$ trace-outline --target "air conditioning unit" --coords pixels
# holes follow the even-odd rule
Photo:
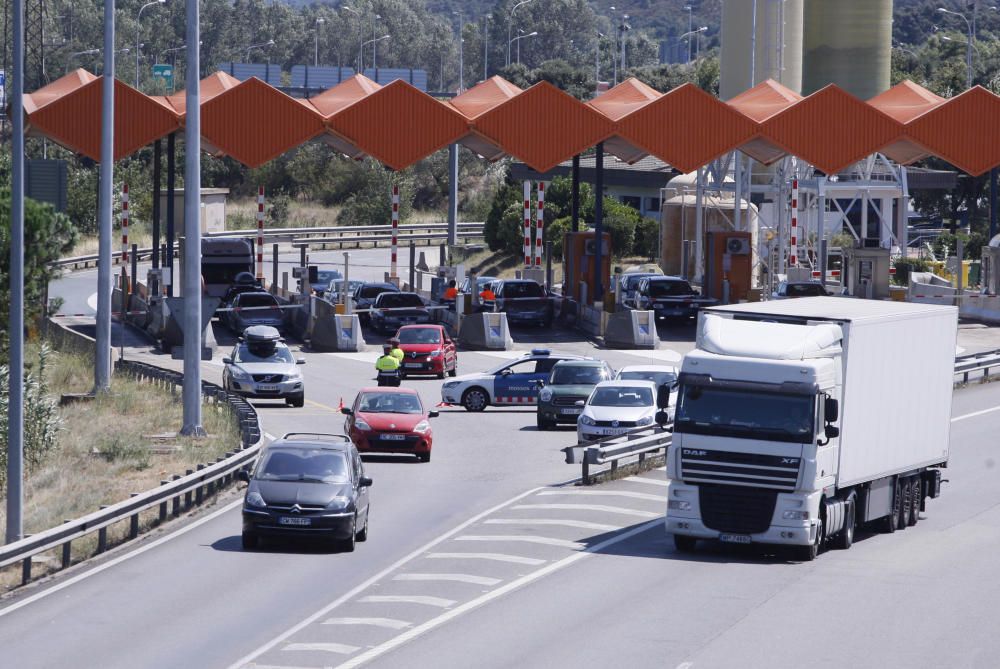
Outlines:
[[[732,237],[727,240],[726,245],[726,253],[733,255],[748,255],[750,252],[750,240],[742,237]]]

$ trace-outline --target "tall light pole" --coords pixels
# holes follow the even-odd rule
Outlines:
[[[315,34],[314,51],[314,67],[318,67],[318,49],[319,27],[326,22],[323,17],[317,17],[315,21],[315,25],[314,30]]]
[[[137,14],[136,27],[136,38],[135,61],[136,65],[135,76],[135,88],[139,91],[140,81],[140,56],[141,46],[140,42],[141,28],[140,22],[142,13],[148,7],[165,4],[167,0],[154,0],[141,6]]]
[[[600,53],[601,39],[605,36],[599,30],[596,34],[595,63],[595,97],[599,94],[600,78]]]
[[[460,10],[452,12],[459,17],[458,39],[459,43],[459,88],[458,92],[461,93],[464,89],[464,42],[463,33],[464,17],[463,13]]]
[[[389,34],[387,34],[372,40],[368,40],[362,43],[362,48],[370,43],[374,45],[377,42],[391,38]],[[373,64],[373,69],[377,69],[377,64],[373,61],[372,66]],[[373,58],[374,56],[374,48],[373,50]]]
[[[625,22],[629,19],[629,14],[623,14],[620,31],[621,35],[621,68],[623,80],[625,76],[626,62],[626,47],[625,32],[631,30],[631,26]]]
[[[517,8],[533,0],[522,0],[516,3],[512,8],[508,16],[508,47],[507,52],[506,65],[510,67],[511,61],[511,43],[516,40],[511,40],[511,30],[514,12],[515,12]]]
[[[264,43],[254,44],[249,46],[246,51],[246,62],[249,63],[250,61],[250,54],[253,50],[258,48],[262,49],[271,46],[276,42],[272,39]]]
[[[963,19],[967,26],[967,45],[966,52],[967,82],[967,89],[972,88],[973,72],[973,31],[972,24],[964,14],[940,7],[936,11],[945,14],[957,16]]]
[[[354,14],[358,17],[358,25],[359,43],[358,66],[357,72],[360,74],[363,73],[363,34],[361,21],[362,17],[361,12],[347,5],[342,5],[341,8]]]
[[[681,35],[678,39],[678,41],[682,40],[687,39],[688,46],[689,52],[688,63],[689,65],[691,61],[690,54],[690,50],[691,38],[694,36],[707,31],[707,26],[703,26],[695,30],[690,31]]]
[[[488,45],[489,23],[493,16],[490,12],[484,16],[484,81],[488,78]]]
[[[618,45],[617,38],[618,32],[617,32],[615,12],[617,11],[615,6],[610,6],[609,9],[612,14],[612,34],[614,42],[611,50],[613,67],[613,73],[612,86],[617,85],[617,66],[618,62],[617,57],[617,49]]]
[[[690,4],[683,7],[688,13],[688,35],[692,34],[693,19],[692,16],[693,8]],[[687,62],[689,65],[692,57],[691,50],[691,44],[690,39],[687,44]]]
[[[373,49],[373,56],[372,61],[373,69],[377,70],[376,45],[380,38],[376,40],[375,33],[375,21],[383,18],[378,14],[373,12],[372,17],[371,23],[372,27],[372,39],[371,41]]]
[[[520,57],[519,50],[520,46],[518,41],[525,38],[530,38],[538,35],[538,31],[534,31],[527,34],[523,34],[515,37],[511,42],[517,42],[517,48],[516,59],[518,64],[520,64]],[[509,42],[508,48],[510,48],[510,44]]]
[[[74,58],[78,56],[86,56],[95,55],[101,53],[101,49],[89,49],[87,50],[75,52],[68,54],[67,59],[67,64],[66,73],[69,72],[71,63]]]

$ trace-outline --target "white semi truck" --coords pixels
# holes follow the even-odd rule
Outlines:
[[[815,297],[707,308],[699,314],[696,348],[682,359],[673,441],[667,453],[668,501],[665,524],[679,551],[691,551],[699,539],[738,543],[782,544],[794,547],[801,560],[813,560],[826,541],[846,550],[853,543],[855,527],[872,522],[888,533],[916,524],[927,499],[939,496],[942,467],[947,467],[958,309],[952,307],[834,297]]]

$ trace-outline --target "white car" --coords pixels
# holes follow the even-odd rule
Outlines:
[[[616,375],[615,380],[639,380],[652,381],[657,387],[666,384],[670,387],[670,404],[666,411],[669,419],[672,423],[678,396],[678,383],[679,371],[676,367],[668,365],[631,365],[622,368]]]
[[[638,427],[652,426],[657,411],[656,400],[656,385],[651,381],[622,381],[615,380],[598,383],[585,403],[577,424],[578,443],[622,434]]]
[[[293,407],[304,407],[304,380],[296,365],[306,364],[303,358],[296,359],[275,328],[264,326],[252,326],[245,330],[244,335],[234,348],[230,356],[223,358],[223,389],[249,398],[264,399],[283,399]]]
[[[580,360],[583,356],[564,354],[554,354],[546,349],[535,349],[523,357],[505,362],[498,366],[485,372],[461,375],[442,384],[442,403],[463,406],[469,411],[481,411],[491,404],[508,406],[513,405],[532,406],[536,404],[539,391],[539,381],[547,380],[554,365],[561,360]]]

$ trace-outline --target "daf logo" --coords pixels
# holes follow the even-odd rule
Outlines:
[[[699,450],[683,449],[682,453],[683,455],[700,456],[706,456],[708,451],[703,450]]]
[[[787,457],[781,459],[781,464],[798,464],[799,460],[798,458],[787,458]]]
[[[302,511],[301,507],[296,503],[290,509],[290,513],[295,514],[300,514]]]

